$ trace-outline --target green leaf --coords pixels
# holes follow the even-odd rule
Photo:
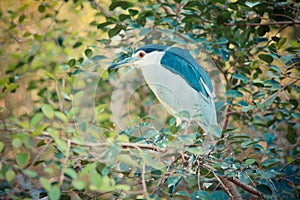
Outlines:
[[[154,159],[147,153],[142,153],[141,157],[142,157],[144,161],[147,166],[150,166],[156,169],[160,170],[164,168],[165,166],[162,162]]]
[[[74,180],[72,183],[75,189],[80,190],[86,189],[85,188],[87,184],[87,182],[82,180]]]
[[[167,178],[167,182],[169,190],[169,194],[173,194],[175,191],[177,187],[177,186],[182,179],[182,177],[178,176],[175,176]]]
[[[280,83],[278,81],[271,79],[273,80],[267,80],[263,82],[264,86],[267,87],[272,87],[278,89],[282,88],[281,87]]]
[[[19,84],[15,83],[11,83],[5,88],[9,91],[15,92],[15,91],[19,86]]]
[[[267,168],[269,168],[280,163],[280,159],[276,158],[270,158],[265,160],[260,164],[263,166]]]
[[[5,147],[5,145],[1,140],[0,142],[0,155],[2,153]]]
[[[258,35],[260,36],[264,36],[266,33],[270,31],[270,27],[268,26],[261,26],[256,30],[258,31]]]
[[[15,148],[19,148],[22,144],[23,143],[21,139],[19,138],[14,138],[12,142],[13,147]]]
[[[34,137],[39,135],[48,127],[49,127],[50,124],[48,123],[44,123],[40,126],[39,126],[36,128],[35,129],[32,133],[33,138]]]
[[[67,144],[64,140],[57,138],[56,137],[55,142],[56,144],[59,149],[64,152],[67,150]]]
[[[262,104],[259,103],[258,105],[258,109],[259,107],[262,111],[263,110],[265,109],[265,107],[270,106],[274,103],[273,102],[276,98],[276,96],[271,96],[273,97],[269,98]]]
[[[36,41],[42,42],[43,40],[43,36],[42,36],[39,34],[34,34],[33,36]]]
[[[287,40],[287,38],[286,37],[282,37],[282,39],[281,37],[277,44],[277,48],[279,49],[284,45]]]
[[[210,200],[228,200],[230,199],[226,192],[219,190],[214,191],[211,195]]]
[[[139,34],[141,36],[146,35],[153,30],[149,28],[141,28]]]
[[[70,68],[71,67],[67,64],[61,64],[60,67],[63,71],[68,71]]]
[[[234,134],[229,136],[228,139],[231,140],[231,139],[244,138],[249,139],[250,138],[249,134],[235,134],[237,133]]]
[[[90,58],[92,56],[93,52],[92,50],[88,48],[89,49],[84,50],[86,51],[84,52],[86,57]]]
[[[210,200],[210,196],[209,193],[203,190],[201,190],[194,192],[192,195],[192,200]]]
[[[131,16],[133,16],[137,15],[139,11],[138,10],[130,9],[128,11]]]
[[[273,57],[267,54],[260,54],[258,57],[262,60],[268,63],[272,63],[274,59],[273,58]]]
[[[73,76],[77,75],[85,71],[81,69],[77,69],[75,70],[70,74]]]
[[[282,72],[281,68],[277,67],[279,66],[272,65],[271,64],[270,69],[278,73],[281,73]]]
[[[249,1],[245,2],[245,5],[251,8],[252,8],[260,4],[259,0],[258,2],[247,2]]]
[[[68,121],[68,120],[67,116],[63,113],[58,111],[54,111],[54,115],[63,122],[67,123]]]
[[[53,108],[49,105],[48,104],[44,104],[41,109],[43,113],[47,118],[52,119],[54,118],[54,112]]]
[[[243,97],[243,93],[242,93],[237,90],[232,89],[227,91],[226,92],[226,96],[228,97],[235,98],[239,98]]]
[[[97,56],[93,56],[91,59],[91,60],[96,61],[102,60],[108,58],[106,56],[102,55],[95,55]]]
[[[180,142],[181,144],[190,145],[194,144],[195,135],[191,134],[187,135],[188,134],[184,135],[181,135],[178,137],[178,141],[175,142]]]
[[[97,25],[97,29],[103,29],[112,24],[114,23],[112,22],[103,22],[105,23],[101,23]]]
[[[288,132],[285,136],[285,137],[288,141],[290,144],[295,144],[297,141],[297,135],[296,131],[294,131],[288,130]]]
[[[133,6],[133,4],[129,2],[125,1],[113,1],[109,7],[110,10],[114,10],[115,8],[120,7],[124,10],[126,10],[128,8]]]
[[[191,196],[188,192],[184,191],[180,190],[182,191],[178,191],[173,195],[179,196],[188,197],[190,200]]]
[[[272,144],[272,143],[275,139],[276,138],[274,134],[275,133],[269,132],[264,134],[264,138],[266,142],[268,145]]]
[[[95,170],[96,166],[96,163],[90,163],[85,166],[84,167],[81,171],[80,173],[80,177],[86,176],[87,174]]]
[[[43,71],[45,75],[54,80],[57,81],[57,79],[53,74],[46,70]]]
[[[255,163],[256,161],[255,160],[250,158],[251,159],[247,159],[244,164],[245,168],[246,167]]]
[[[194,154],[201,154],[199,155],[203,154],[203,150],[202,152],[201,148],[194,147],[190,147],[185,150],[188,152]]]
[[[291,110],[295,110],[298,106],[299,105],[298,100],[294,99],[289,99],[288,103],[292,106],[294,107],[291,107]]]
[[[245,76],[241,74],[234,74],[233,73],[232,78],[240,80],[246,83],[250,82],[249,81],[249,78],[248,78]]]
[[[40,4],[38,8],[38,11],[41,13],[45,12],[46,6],[44,2]]]
[[[119,161],[120,161],[134,167],[139,167],[139,164],[134,160],[133,160],[131,156],[124,154],[119,154],[116,159]]]
[[[270,179],[275,177],[276,175],[276,174],[275,170],[271,170],[273,171],[269,170],[265,171],[261,170],[257,170],[257,173],[264,179]]]
[[[71,168],[69,168],[69,167],[65,169],[64,174],[68,176],[72,179],[74,180],[77,179],[77,174],[75,170]]]
[[[44,116],[42,113],[38,113],[36,114],[31,118],[30,123],[30,127],[34,127],[35,126],[39,123],[40,123]]]
[[[43,188],[47,191],[49,191],[51,188],[51,184],[49,180],[50,179],[48,179],[41,177],[40,180],[39,180]]]
[[[116,158],[117,158],[121,151],[120,147],[114,144],[113,144],[108,148],[106,149],[104,153],[104,157],[103,159],[107,165],[110,165],[115,162]]]
[[[68,61],[68,65],[71,67],[72,67],[76,64],[76,60],[75,59],[71,59]]]
[[[38,178],[38,173],[36,171],[32,170],[25,169],[24,171],[23,169],[24,174],[25,174],[30,177],[32,178],[36,178],[34,179]]]
[[[217,125],[210,125],[208,130],[208,134],[209,133],[213,135],[218,138],[220,138],[222,135],[222,129]]]
[[[102,176],[96,171],[92,171],[89,176],[91,182],[96,188],[94,189],[99,189],[103,181]]]
[[[238,6],[236,2],[232,2],[234,3],[230,3],[228,4],[229,8],[233,9],[234,10],[238,10]]]
[[[48,192],[49,200],[60,200],[61,193],[60,189],[58,185],[53,185]]]
[[[131,16],[126,14],[120,14],[119,16],[119,20],[122,21],[127,20],[125,19],[130,19]]]
[[[77,41],[72,47],[72,48],[76,48],[82,45],[83,43],[81,41]]]
[[[244,107],[248,107],[248,103],[246,101],[242,100],[238,102],[237,101],[237,105]]]
[[[123,26],[121,25],[116,25],[116,26],[108,31],[108,35],[110,39],[111,38],[116,35],[120,33],[120,32],[123,28]]]
[[[28,153],[21,153],[17,154],[16,160],[17,164],[21,167],[24,167],[27,163],[28,162],[30,157]]]
[[[263,193],[267,195],[272,195],[272,191],[269,186],[268,186],[264,184],[260,184],[256,186],[256,189]]]
[[[19,23],[22,23],[26,17],[23,13],[19,18]]]
[[[114,188],[116,192],[117,190],[121,191],[126,191],[124,192],[129,191],[130,191],[131,187],[130,189],[130,185],[118,184],[117,186],[116,184]]]
[[[6,170],[5,177],[5,178],[8,182],[12,182],[14,179],[16,175],[14,171],[12,170],[8,170],[7,172]]]

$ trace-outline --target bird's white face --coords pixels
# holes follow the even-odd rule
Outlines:
[[[163,56],[164,52],[159,51],[155,51],[151,52],[148,53],[142,50],[140,50],[138,51],[131,56],[133,57],[131,57],[133,61],[132,63],[135,67],[140,68],[151,65],[160,64],[161,57]]]
[[[160,65],[160,61],[164,53],[163,51],[153,51],[148,53],[142,50],[139,50],[130,57],[120,61],[113,64],[109,67],[109,70],[115,69],[126,66],[134,66],[141,69],[146,66]]]

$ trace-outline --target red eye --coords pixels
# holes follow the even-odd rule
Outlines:
[[[139,52],[139,57],[142,58],[145,56],[145,52]]]

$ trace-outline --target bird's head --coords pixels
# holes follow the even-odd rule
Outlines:
[[[144,65],[150,64],[154,64],[159,63],[163,52],[167,47],[163,45],[157,44],[148,44],[150,45],[146,45],[140,48],[130,57],[112,64],[113,65],[110,65],[108,69],[109,71],[112,70],[117,69],[121,67],[128,66],[133,66],[140,67]]]

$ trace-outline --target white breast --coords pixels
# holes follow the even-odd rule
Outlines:
[[[160,52],[147,58],[146,57],[147,61],[142,63],[151,63],[139,67],[142,71],[145,80],[156,96],[170,114],[176,116],[180,112],[184,111],[188,112],[191,118],[196,115],[199,115],[199,119],[201,127],[206,131],[210,125],[216,125],[217,123],[214,101],[211,99],[205,99],[199,92],[194,89],[180,76],[171,72],[171,71],[160,65],[159,60],[160,62],[163,52]]]

